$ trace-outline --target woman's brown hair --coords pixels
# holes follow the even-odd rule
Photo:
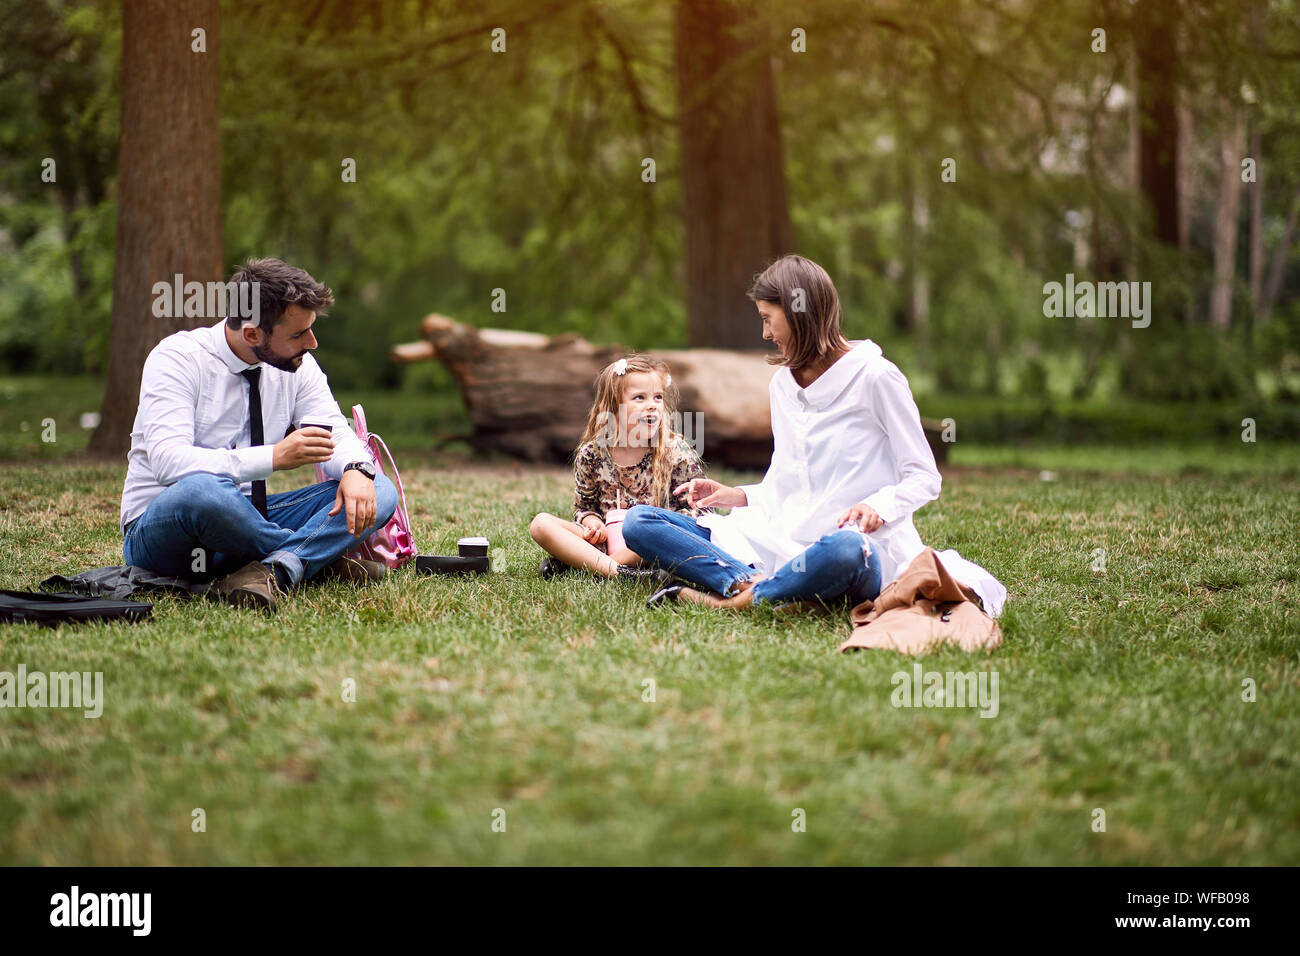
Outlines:
[[[651,496],[657,506],[668,507],[673,466],[672,453],[677,435],[670,425],[676,408],[677,390],[673,384],[667,363],[634,353],[604,367],[595,378],[595,400],[589,414],[589,418],[578,447],[594,440],[604,455],[609,455],[610,436],[617,432],[618,409],[624,398],[623,389],[626,373],[653,373],[657,375],[663,388],[664,400],[657,432],[651,439],[653,453],[651,477]],[[623,372],[617,371],[621,363]]]
[[[747,294],[750,300],[766,302],[781,306],[791,330],[791,338],[786,355],[771,356],[766,360],[771,364],[780,364],[796,369],[806,366],[831,353],[848,349],[849,345],[840,328],[841,315],[838,294],[827,272],[815,262],[799,255],[787,255],[773,262],[756,276]]]

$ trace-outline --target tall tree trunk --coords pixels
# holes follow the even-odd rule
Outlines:
[[[748,6],[731,0],[679,0],[676,18],[676,49],[685,227],[687,316],[689,343],[695,347],[762,348],[761,323],[745,295],[754,274],[777,256],[793,251],[793,236],[788,207],[776,91],[762,25]]]
[[[904,284],[907,293],[904,311],[905,329],[924,357],[928,355],[928,344],[930,301],[930,280],[924,260],[929,220],[928,198],[924,190],[924,181],[916,167],[914,154],[909,147],[902,158],[904,181],[904,213],[902,226],[905,258]]]
[[[212,320],[201,318],[161,318],[153,316],[153,285],[181,273],[185,281],[207,282],[222,278],[219,119],[219,0],[124,0],[119,161],[115,262],[108,372],[100,424],[90,441],[90,454],[119,456],[128,448],[144,361],[152,347],[168,334]],[[204,29],[206,52],[194,52],[192,30]]]
[[[1239,104],[1231,103],[1226,110],[1227,126],[1218,136],[1219,168],[1213,251],[1213,277],[1210,302],[1210,325],[1219,329],[1227,329],[1231,321],[1233,291],[1235,283],[1241,188],[1241,162],[1245,148],[1245,126],[1243,110]]]
[[[1262,324],[1268,320],[1274,304],[1281,290],[1291,246],[1295,240],[1300,212],[1300,189],[1292,197],[1282,236],[1274,249],[1271,264],[1260,307],[1259,320]]]
[[[1141,113],[1136,93],[1130,99],[1130,107],[1128,111],[1128,137],[1126,163],[1128,170],[1131,195],[1141,195]],[[1138,216],[1129,215],[1127,224],[1125,261],[1127,265],[1125,276],[1129,282],[1138,278],[1140,241]],[[1130,57],[1126,68],[1126,81],[1131,89],[1136,91],[1138,82],[1137,57]]]
[[[1184,255],[1191,248],[1191,231],[1192,215],[1196,198],[1202,194],[1195,153],[1196,139],[1197,134],[1195,116],[1188,102],[1189,96],[1179,96],[1176,111],[1178,136],[1177,157],[1178,247]]]
[[[1252,94],[1246,98],[1253,105],[1248,109],[1250,133],[1249,154],[1254,160],[1254,182],[1247,184],[1249,206],[1248,265],[1250,299],[1250,335],[1261,320],[1264,292],[1265,258],[1263,223],[1264,212],[1263,195],[1262,140],[1263,110],[1256,102],[1256,96]],[[1255,51],[1262,54],[1268,44],[1265,31],[1267,6],[1258,2],[1252,6],[1247,16],[1247,40]]]
[[[1251,306],[1256,323],[1260,317],[1259,312],[1262,300],[1265,262],[1262,219],[1263,215],[1262,172],[1259,162],[1260,154],[1260,136],[1257,117],[1251,136],[1250,154],[1255,160],[1255,181],[1248,186],[1250,224],[1249,229],[1249,282]]]
[[[78,213],[85,204],[78,203],[75,196],[66,191],[61,191],[59,195],[63,238],[64,245],[68,253],[69,266],[73,289],[74,301],[80,306],[86,295],[89,284],[86,275],[83,256],[77,243],[80,232]]]
[[[1139,188],[1149,205],[1152,216],[1152,233],[1155,240],[1175,247],[1180,239],[1178,185],[1178,117],[1176,101],[1178,0],[1138,0],[1135,22],[1135,50],[1137,57],[1137,88],[1139,131]]]

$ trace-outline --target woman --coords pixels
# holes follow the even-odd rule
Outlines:
[[[696,587],[673,584],[653,594],[650,605],[680,599],[722,608],[743,608],[765,601],[776,603],[872,599],[924,549],[910,515],[940,494],[941,480],[905,376],[869,339],[852,345],[841,333],[839,299],[830,277],[819,265],[801,256],[785,256],[760,273],[749,292],[763,321],[763,338],[774,343],[779,354],[768,361],[781,366],[769,385],[774,451],[769,470],[760,484],[730,487],[708,478],[694,478],[673,491],[686,493],[692,506],[732,508],[731,514],[693,518],[646,505],[630,509],[622,530],[627,547]],[[989,577],[981,568],[957,559],[966,575],[951,565],[949,571],[983,592],[970,578]]]

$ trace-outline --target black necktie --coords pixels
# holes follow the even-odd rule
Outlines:
[[[260,376],[262,371],[261,366],[245,370],[240,373],[249,383],[249,397],[248,401],[250,425],[250,442],[252,446],[261,446],[264,442],[263,423],[260,393]],[[252,485],[252,503],[263,517],[267,517],[266,490],[266,480],[253,480]]]

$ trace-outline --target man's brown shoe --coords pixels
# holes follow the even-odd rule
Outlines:
[[[278,590],[273,570],[260,562],[255,561],[216,582],[213,587],[213,594],[220,599],[237,606],[263,610],[273,614],[278,610]]]
[[[337,580],[363,585],[377,583],[383,580],[387,569],[382,562],[366,559],[354,558],[344,555],[321,571],[319,576],[322,581]]]

